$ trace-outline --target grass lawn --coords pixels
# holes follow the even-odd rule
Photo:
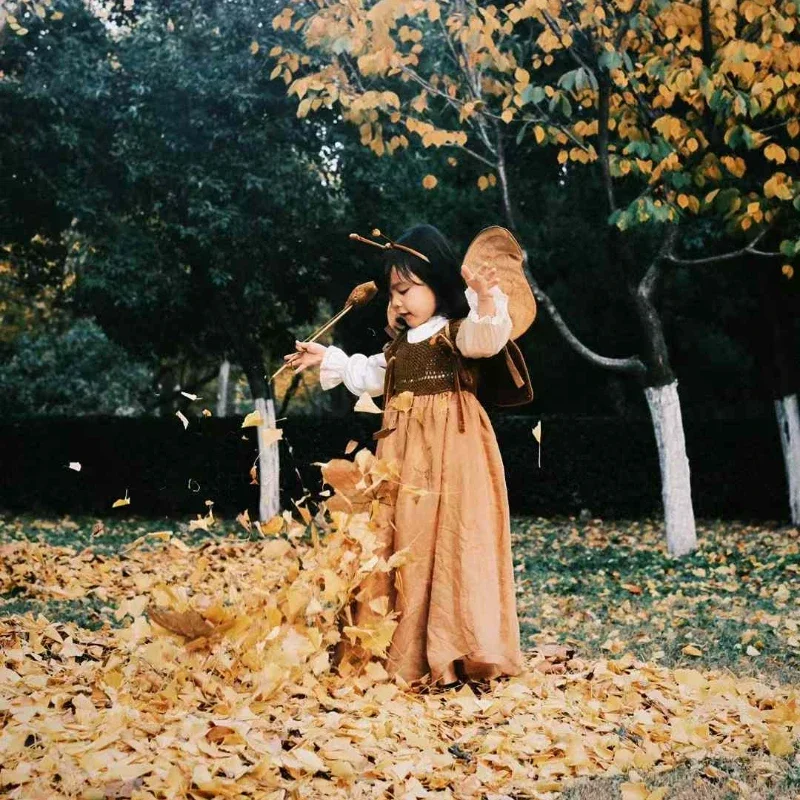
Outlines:
[[[629,653],[639,660],[664,667],[754,677],[768,685],[800,685],[800,535],[795,528],[707,521],[699,526],[700,547],[693,555],[677,560],[666,555],[658,522],[515,518],[513,529],[520,620],[524,648],[559,643],[575,650],[578,660],[616,660]],[[114,613],[120,594],[108,588],[113,581],[137,581],[125,561],[126,548],[135,543],[137,551],[148,552],[151,540],[157,549],[160,532],[170,531],[190,547],[228,535],[244,540],[255,537],[234,522],[217,522],[211,533],[168,520],[107,519],[101,530],[96,519],[45,519],[0,515],[0,618],[31,612],[93,630],[129,624],[129,617],[120,621]],[[664,786],[662,797],[699,800],[741,797],[800,798],[800,761],[796,750],[779,757],[760,750],[728,762],[704,757],[661,772],[657,768],[640,774],[585,778],[565,783],[564,797],[574,800],[648,797],[632,787],[640,776],[651,791]],[[36,543],[39,549],[20,549],[24,541]],[[529,795],[508,794],[517,800]]]

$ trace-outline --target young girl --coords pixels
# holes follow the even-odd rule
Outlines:
[[[389,651],[387,669],[410,683],[427,677],[431,682],[448,684],[461,680],[485,680],[519,673],[522,667],[510,538],[509,511],[503,465],[491,423],[476,396],[480,360],[497,355],[506,346],[512,329],[507,296],[500,290],[494,268],[475,273],[460,265],[442,234],[433,226],[421,225],[408,231],[385,252],[385,276],[389,292],[389,323],[398,333],[382,354],[348,356],[338,347],[296,342],[296,352],[284,358],[297,371],[320,364],[320,382],[324,391],[342,383],[354,394],[384,395],[384,416],[376,456],[400,463],[400,481],[393,494],[393,519],[385,534],[388,553],[409,547],[410,557],[396,572],[394,586],[385,587],[400,618]],[[393,408],[392,399],[404,392],[414,392],[411,407]]]

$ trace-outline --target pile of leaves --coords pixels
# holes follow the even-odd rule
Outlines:
[[[352,461],[331,462],[324,471],[336,494],[313,514],[304,507],[274,520],[256,539],[227,538],[191,545],[166,531],[143,536],[117,555],[80,552],[43,542],[20,541],[3,544],[0,589],[25,588],[40,597],[100,596],[118,623],[93,630],[31,614],[0,618],[0,790],[4,797],[161,798],[192,797],[305,798],[413,798],[554,797],[576,778],[621,775],[623,798],[660,800],[667,790],[647,788],[643,779],[683,763],[740,758],[752,752],[781,757],[791,754],[800,728],[800,690],[721,672],[657,666],[628,653],[591,659],[556,648],[531,651],[524,674],[483,687],[464,686],[447,691],[408,687],[388,676],[380,661],[396,625],[393,615],[378,601],[369,624],[355,628],[348,613],[366,576],[377,570],[391,570],[405,554],[386,560],[378,553],[378,529],[383,523],[383,492],[395,469],[363,451]],[[341,650],[356,650],[366,657],[338,670],[333,661]]]

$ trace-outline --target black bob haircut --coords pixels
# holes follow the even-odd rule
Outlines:
[[[446,238],[436,227],[426,224],[419,224],[405,231],[395,242],[411,248],[425,255],[431,263],[403,250],[389,248],[384,253],[384,287],[388,293],[390,274],[393,267],[404,278],[413,280],[414,276],[425,283],[433,291],[437,301],[436,312],[451,319],[465,318],[469,312],[469,306],[464,293],[466,284],[460,273],[460,262]]]

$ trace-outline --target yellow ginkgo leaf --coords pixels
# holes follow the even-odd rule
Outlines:
[[[537,442],[541,444],[542,430],[542,424],[541,419],[537,424],[532,430],[533,435]]]
[[[622,800],[647,800],[648,794],[647,787],[642,783],[624,782],[620,787]]]
[[[414,394],[412,391],[404,391],[394,397],[391,402],[391,407],[398,411],[405,412],[410,410],[413,404]]]
[[[690,644],[682,647],[682,653],[695,657],[703,656],[702,650],[694,645]]]
[[[263,420],[259,411],[254,411],[247,414],[241,426],[242,428],[249,427],[254,427],[259,426],[263,424]]]
[[[115,500],[112,505],[112,508],[115,508],[130,505],[131,501],[126,489],[125,497]]]
[[[260,435],[262,443],[267,446],[275,443],[283,438],[283,429],[277,428],[264,428],[260,431]]]
[[[792,737],[789,731],[784,728],[772,726],[767,736],[767,747],[769,751],[773,756],[784,757],[790,755],[794,750],[794,745]]]
[[[258,42],[254,40],[250,45],[249,49],[251,54],[256,55],[259,51],[260,47]]]

